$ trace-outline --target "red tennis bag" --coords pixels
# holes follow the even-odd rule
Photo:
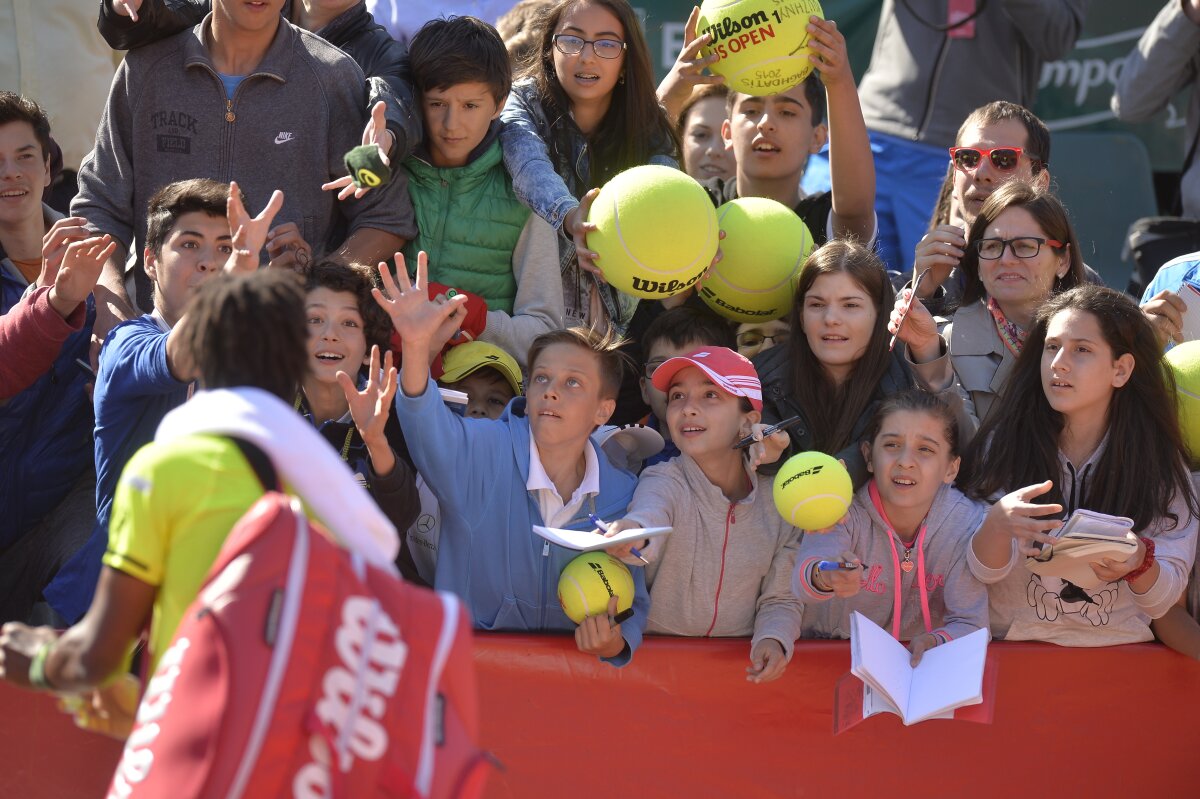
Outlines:
[[[296,500],[270,491],[235,526],[147,687],[107,796],[170,799],[291,797],[305,799],[481,797],[491,761],[477,745],[478,723],[469,620],[455,597],[413,586],[342,548],[307,519]]]

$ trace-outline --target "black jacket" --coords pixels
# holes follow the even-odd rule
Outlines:
[[[422,138],[421,118],[416,109],[406,46],[392,38],[385,28],[375,21],[362,0],[315,33],[347,53],[359,66],[368,79],[369,107],[379,100],[387,102],[387,124],[396,141],[390,157],[393,164],[402,162]],[[157,41],[193,27],[211,11],[211,0],[145,0],[138,13],[139,19],[137,23],[113,10],[111,0],[101,0],[98,29],[105,41],[115,50],[129,50]],[[283,16],[291,20],[292,2],[288,0],[283,7]]]
[[[774,475],[788,458],[798,453],[815,449],[814,435],[810,423],[790,388],[791,376],[790,347],[785,343],[764,351],[752,359],[763,387],[763,423],[772,424],[797,415],[802,421],[789,429],[791,444],[776,462],[760,466],[758,472]],[[913,377],[902,356],[902,348],[898,348],[893,354],[887,370],[881,379],[871,400],[856,421],[852,430],[851,443],[838,453],[828,453],[844,461],[856,490],[866,482],[869,476],[861,450],[860,441],[881,400],[915,385]]]

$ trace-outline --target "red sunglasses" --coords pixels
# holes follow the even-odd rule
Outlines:
[[[993,167],[1001,172],[1008,172],[1016,169],[1023,151],[1021,147],[1000,147],[992,148],[962,147],[953,147],[948,149],[954,166],[961,171],[968,172],[977,169],[985,157],[989,158]]]

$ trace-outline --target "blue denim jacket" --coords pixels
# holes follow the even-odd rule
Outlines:
[[[637,299],[619,292],[578,268],[572,239],[563,233],[562,226],[566,215],[579,205],[579,198],[591,187],[589,154],[587,138],[568,114],[547,109],[542,103],[533,80],[527,78],[515,83],[500,118],[504,123],[500,136],[505,166],[511,176],[516,196],[559,232],[560,265],[563,279],[565,308],[568,323],[590,325],[600,321],[588,317],[589,297],[593,290],[598,293],[610,322],[623,334],[636,308]],[[671,153],[658,152],[650,156],[648,163],[678,168],[678,163]],[[556,141],[567,141],[568,147],[551,145]]]
[[[560,229],[567,213],[579,205],[579,199],[590,187],[590,168],[587,139],[568,114],[558,114],[552,119],[543,104],[532,79],[527,78],[515,83],[501,115],[504,126],[500,137],[506,167],[512,178],[515,191],[519,199],[556,229]],[[678,163],[671,153],[654,153],[647,162],[678,168]],[[569,152],[552,152],[551,143],[556,135],[564,133],[569,145]]]

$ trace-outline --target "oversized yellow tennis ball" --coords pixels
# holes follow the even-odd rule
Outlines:
[[[1176,385],[1179,419],[1184,439],[1191,454],[1193,464],[1200,463],[1200,341],[1189,341],[1174,347],[1165,354],[1165,361],[1173,371]]]
[[[628,568],[618,560],[603,551],[583,553],[569,562],[560,575],[558,586],[558,597],[565,614],[578,625],[587,616],[605,613],[611,596],[618,595],[618,613],[632,607],[635,590],[632,576]]]
[[[600,256],[597,264],[610,284],[624,293],[647,299],[661,299],[681,292],[693,285],[710,265],[718,247],[718,227],[715,209],[704,188],[686,173],[666,166],[648,165],[631,168],[617,175],[602,187],[591,208],[588,221],[596,224],[599,229],[587,235],[587,245]]]
[[[720,228],[726,234],[721,244],[722,260],[698,285],[699,296],[718,314],[738,322],[760,322],[781,318],[790,311],[797,280],[804,262],[814,247],[813,237],[804,222],[787,206],[767,198],[748,197],[732,200],[717,209]]]
[[[713,42],[702,50],[703,57],[716,53],[720,59],[709,67],[713,73],[724,76],[731,91],[758,96],[781,93],[799,84],[812,72],[807,26],[811,15],[825,18],[818,0],[704,0],[697,26],[697,34],[711,33]]]
[[[811,451],[800,453],[788,459],[775,477],[773,495],[776,506],[782,517],[794,526],[803,530],[821,530],[832,526],[844,517],[853,498],[853,485],[847,470],[834,458],[822,452]]]

